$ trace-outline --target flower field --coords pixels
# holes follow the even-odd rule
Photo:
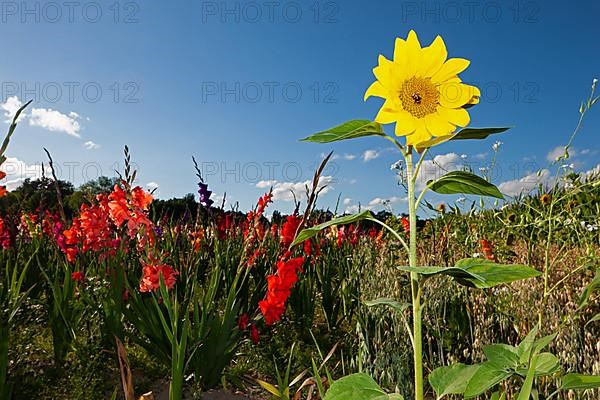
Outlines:
[[[484,140],[509,128],[466,128],[481,93],[475,86],[463,84],[458,76],[470,63],[463,59],[448,59],[444,41],[439,36],[428,46],[422,46],[412,30],[405,39],[396,39],[393,60],[380,57],[365,97],[381,97],[385,101],[374,120],[354,120],[304,138],[305,142],[328,143],[364,137],[389,141],[403,158],[397,168],[409,211],[403,215],[365,210],[347,215],[319,208],[319,180],[332,154],[324,158],[291,215],[274,212],[272,191],[266,191],[251,210],[229,210],[216,203],[209,183],[193,159],[198,183],[197,196],[179,202],[159,200],[138,184],[132,162],[136,154],[125,147],[123,168],[116,179],[103,178],[75,191],[52,175],[12,191],[0,190],[0,399],[175,399],[208,397],[213,390],[260,399],[414,399],[469,398],[492,399],[598,399],[600,395],[600,268],[600,174],[577,173],[559,167],[554,184],[540,187],[528,195],[509,200],[488,180],[470,171],[452,171],[426,183],[420,192],[415,180],[428,152],[450,140]],[[467,195],[471,200],[430,205],[424,194]],[[6,160],[5,155],[24,105],[16,114],[0,153],[0,164]],[[596,102],[595,85],[580,111],[581,120]],[[579,124],[557,163],[567,162],[569,145],[578,132]],[[392,135],[383,131],[387,124],[395,124]],[[499,200],[495,204],[483,203],[483,197]],[[423,218],[423,208],[434,216]],[[449,97],[451,86],[459,95]]]

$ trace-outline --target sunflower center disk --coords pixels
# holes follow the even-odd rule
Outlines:
[[[404,109],[417,118],[422,118],[436,111],[440,95],[435,85],[432,83],[430,78],[412,77],[404,82],[400,91],[399,96]]]

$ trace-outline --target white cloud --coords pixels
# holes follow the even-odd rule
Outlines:
[[[462,165],[460,156],[455,153],[449,153],[435,156],[432,160],[424,160],[417,176],[416,183],[417,188],[421,189],[425,187],[428,181],[439,177],[450,171],[459,170]]]
[[[6,173],[6,182],[2,184],[7,186],[7,190],[12,191],[21,185],[24,180],[28,178],[33,180],[42,177],[42,164],[28,164],[23,161],[13,157],[8,157],[6,161],[2,165],[0,169]],[[49,166],[44,167],[45,176],[50,176],[51,170]]]
[[[63,132],[75,137],[80,138],[79,130],[82,128],[77,120],[80,118],[76,113],[72,112],[67,115],[55,110],[42,108],[34,108],[31,112],[29,122],[31,126],[37,126],[52,131],[59,132]]]
[[[550,170],[544,169],[538,172],[532,173],[520,179],[503,182],[498,187],[501,192],[510,196],[517,196],[520,194],[526,194],[531,191],[536,189],[538,185],[548,183],[551,179]]]
[[[98,149],[101,147],[100,145],[92,141],[86,141],[83,145],[87,150],[91,150]]]
[[[312,181],[308,180],[303,182],[289,182],[267,181],[261,181],[256,184],[257,188],[273,187],[273,200],[293,201],[295,196],[296,200],[303,198],[306,192],[306,186],[311,187]],[[319,189],[323,188],[320,193],[322,195],[330,191],[332,188],[331,184],[335,182],[332,176],[320,176],[318,186]]]
[[[351,204],[352,200],[351,198],[345,198],[343,201],[343,205],[347,206]]]
[[[12,96],[7,98],[6,102],[0,104],[0,109],[4,110],[4,115],[6,119],[5,122],[7,123],[11,123],[14,116],[18,110],[23,104],[23,102],[19,100],[18,96]],[[25,117],[25,113],[22,113],[17,121],[18,123]]]
[[[563,156],[565,152],[565,146],[557,146],[547,154],[546,158],[548,162],[554,162],[558,159],[556,158]],[[573,157],[578,153],[573,148],[569,148],[569,156]]]
[[[381,154],[377,151],[372,149],[368,150],[367,150],[363,153],[362,158],[364,162],[367,162],[374,159],[378,158],[380,155]]]
[[[366,210],[370,210],[372,211],[385,208],[390,207],[401,202],[406,202],[408,198],[404,197],[392,196],[393,197],[385,198],[377,197],[372,199],[365,205],[351,204],[351,199],[344,199],[344,205],[346,206],[345,213],[351,214]],[[346,200],[350,200],[347,203]]]
[[[474,155],[473,158],[480,160],[481,160],[485,159],[488,155],[487,151],[482,153],[479,153]]]
[[[255,184],[255,186],[258,188],[264,189],[269,188],[275,185],[278,181],[274,180],[262,180]]]

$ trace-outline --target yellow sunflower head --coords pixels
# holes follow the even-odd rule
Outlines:
[[[379,55],[379,65],[372,70],[377,79],[366,91],[365,100],[372,95],[386,99],[374,121],[384,124],[396,123],[395,132],[397,136],[406,136],[408,145],[414,146],[427,141],[434,137],[444,137],[454,132],[457,126],[463,127],[469,124],[470,116],[464,107],[479,103],[480,90],[476,87],[462,83],[458,74],[467,68],[470,62],[466,59],[456,58],[447,59],[447,52],[443,39],[439,36],[427,47],[422,47],[415,32],[411,30],[406,40],[396,38],[393,61],[388,60],[383,56]]]

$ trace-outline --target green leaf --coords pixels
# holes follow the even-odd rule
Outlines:
[[[487,361],[486,363],[480,364],[478,369],[475,372],[467,385],[464,393],[464,397],[467,398],[478,396],[496,385],[512,375],[512,373],[507,371],[498,369],[489,363]]]
[[[520,344],[518,345],[517,349],[520,359],[519,358],[520,363],[529,363],[532,353],[539,329],[537,323],[530,331]]]
[[[600,313],[597,314],[588,321],[585,325],[585,327],[591,323],[595,322],[599,320],[600,320]]]
[[[18,119],[20,115],[24,110],[33,100],[30,100],[19,108],[15,114],[12,121],[7,134],[0,148],[0,165],[6,161],[6,157],[4,154],[8,146],[10,139],[14,132],[16,128]]]
[[[532,360],[527,373],[526,378],[520,391],[517,400],[529,400],[531,396],[532,386],[533,388],[533,382],[535,375],[535,371],[536,367],[537,357],[534,357]]]
[[[516,368],[519,364],[519,355],[516,348],[512,346],[505,344],[492,344],[484,346],[483,350],[485,355],[487,359],[490,364],[501,369],[507,369]]]
[[[257,384],[258,382],[260,386],[271,394],[276,397],[280,397],[281,395],[279,389],[275,386],[265,381],[256,378]]]
[[[435,181],[429,181],[428,185],[430,189],[437,193],[444,194],[469,194],[493,197],[501,199],[505,199],[497,187],[484,179],[474,174],[463,171],[453,171],[446,174]]]
[[[328,390],[325,395],[324,400],[403,400],[402,396],[395,394],[386,394],[369,375],[362,373],[355,373],[335,381]]]
[[[477,258],[467,258],[458,261],[455,267],[412,267],[404,266],[398,268],[401,270],[418,273],[422,275],[429,276],[440,274],[451,276],[460,284],[471,287],[483,289],[492,287],[500,284],[513,282],[514,281],[539,276],[541,273],[529,266],[516,264],[498,264],[488,260]]]
[[[381,305],[385,305],[390,307],[399,312],[402,312],[411,307],[411,303],[401,303],[395,300],[387,298],[380,298],[364,302],[366,306],[371,307]]]
[[[590,295],[598,289],[596,288],[600,288],[600,268],[598,268],[593,279],[583,290],[578,303],[579,307],[584,307],[588,302]]]
[[[426,148],[429,148],[451,140],[481,139],[486,139],[489,135],[503,132],[511,128],[509,127],[489,127],[487,128],[465,128],[454,134],[438,137],[432,139],[425,142],[420,143],[416,145],[416,149],[420,152]]]
[[[361,220],[376,220],[372,213],[367,210],[360,213],[356,214],[339,217],[313,227],[307,228],[302,230],[296,237],[292,245],[293,246],[303,242],[308,239],[313,237],[321,231],[332,226],[349,224],[357,222]]]
[[[539,354],[535,356],[536,359],[535,376],[543,376],[550,375],[556,372],[560,369],[560,364],[558,358],[553,354],[548,352],[544,352]]]
[[[569,374],[565,375],[561,378],[561,390],[582,390],[598,388],[600,387],[600,376],[592,375],[586,375],[574,373]]]
[[[376,135],[380,136],[384,134],[381,124],[367,120],[351,120],[340,125],[321,132],[316,133],[301,140],[305,142],[324,143],[329,143],[349,139]]]
[[[450,394],[463,394],[468,384],[472,377],[479,367],[478,365],[467,365],[460,363],[438,368],[431,372],[428,378],[430,384],[437,394],[437,399],[440,399],[444,396]]]
[[[481,139],[485,139],[492,134],[503,133],[512,127],[488,127],[486,128],[465,128],[461,130],[453,136],[451,140]]]

